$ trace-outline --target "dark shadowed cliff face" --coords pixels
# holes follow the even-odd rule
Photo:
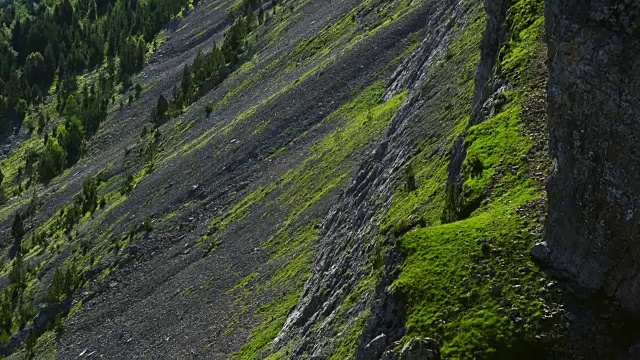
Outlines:
[[[578,279],[580,284],[596,290],[602,290],[618,299],[624,308],[640,315],[640,178],[640,63],[640,1],[611,1],[547,0],[545,12],[547,33],[549,40],[548,122],[550,137],[550,149],[554,162],[554,171],[548,182],[549,214],[547,228],[547,239],[553,266],[566,271]]]

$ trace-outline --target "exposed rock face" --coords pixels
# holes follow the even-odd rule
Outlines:
[[[505,22],[506,14],[510,6],[510,2],[503,0],[484,1],[484,7],[486,14],[486,24],[480,49],[481,55],[476,71],[472,105],[472,112],[469,120],[468,127],[478,124],[490,117],[501,108],[503,102],[500,102],[501,94],[505,91],[504,80],[496,76],[496,63],[497,57],[507,35],[507,27]],[[462,167],[467,155],[464,144],[465,136],[459,136],[454,143],[448,168],[447,190],[452,192],[452,202],[454,213],[444,214],[444,220],[448,222],[468,217],[478,204],[464,210],[459,208],[459,199],[461,194],[463,180],[461,175]]]
[[[407,99],[393,118],[386,136],[373,153],[364,160],[355,178],[326,217],[321,230],[322,238],[311,278],[306,283],[301,297],[272,346],[274,351],[293,339],[301,339],[290,355],[295,358],[307,354],[313,357],[326,357],[327,350],[333,346],[331,324],[338,316],[338,306],[368,272],[365,265],[375,252],[374,240],[378,233],[380,220],[388,206],[399,175],[415,151],[414,147],[421,137],[428,136],[417,127],[428,117],[424,114],[434,100],[427,97],[421,89],[432,65],[441,59],[447,48],[454,23],[465,21],[467,15],[457,2],[428,1],[426,8],[430,9],[425,27],[427,34],[417,50],[401,64],[388,82],[386,99],[403,90],[410,90]],[[377,287],[375,304],[371,303],[371,296],[364,296],[347,316],[357,315],[366,307],[372,307],[372,313],[360,338],[354,357],[358,359],[380,358],[383,352],[404,334],[404,330],[400,306],[386,294],[385,287],[391,283],[391,273],[399,261],[396,248],[387,253],[385,260],[385,273]],[[436,134],[441,124],[432,124],[429,130]]]
[[[504,42],[507,29],[505,22],[506,13],[509,8],[510,2],[505,0],[491,0],[484,2],[487,22],[480,50],[481,52],[481,57],[477,68],[473,100],[473,107],[469,127],[476,124],[487,118],[487,114],[483,111],[483,104],[487,101],[489,97],[499,89],[502,82],[498,79],[494,79],[496,62],[497,56]]]
[[[429,338],[412,338],[402,349],[399,354],[393,349],[388,350],[382,355],[381,360],[440,360],[440,345],[436,340]]]
[[[545,12],[547,32],[549,41],[548,124],[550,135],[550,149],[555,165],[547,186],[549,203],[547,237],[552,265],[573,275],[581,285],[604,292],[617,298],[625,309],[640,315],[640,164],[640,17],[640,2],[629,0],[609,1],[547,0]]]
[[[400,360],[436,360],[440,359],[440,355],[439,350],[440,346],[436,340],[430,338],[426,338],[422,339],[414,338],[405,345],[402,350],[399,357]]]
[[[385,349],[387,345],[387,336],[383,333],[376,337],[364,347],[363,354],[365,358],[371,358],[369,359],[379,358]]]

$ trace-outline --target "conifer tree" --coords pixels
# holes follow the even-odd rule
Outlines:
[[[187,63],[183,69],[183,73],[181,85],[182,93],[185,99],[189,99],[190,98],[190,94],[192,87],[192,75],[189,67]]]
[[[155,120],[160,120],[164,118],[169,107],[168,101],[166,99],[163,95],[160,95],[160,96],[157,103],[156,109],[156,113],[157,119]]]

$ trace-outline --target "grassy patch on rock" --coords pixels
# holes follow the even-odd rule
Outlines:
[[[485,351],[487,355],[512,346],[515,338],[531,336],[535,332],[543,305],[537,298],[539,273],[528,257],[528,251],[534,241],[528,230],[533,224],[516,212],[518,208],[536,197],[534,189],[525,185],[511,190],[490,206],[480,211],[474,216],[459,222],[429,227],[410,232],[400,239],[401,248],[409,255],[401,268],[401,274],[392,287],[393,291],[399,291],[407,298],[408,318],[406,325],[407,337],[429,335],[443,342],[443,355],[461,359],[477,351]]]
[[[391,200],[391,205],[380,223],[380,230],[382,234],[392,233],[398,236],[410,229],[420,225],[425,226],[439,224],[445,202],[447,171],[452,144],[457,136],[463,133],[468,123],[473,93],[475,70],[480,57],[479,48],[483,29],[485,25],[485,14],[477,4],[475,10],[470,13],[466,22],[458,25],[457,34],[452,39],[442,57],[433,61],[429,69],[431,75],[423,85],[423,89],[439,89],[443,91],[434,91],[432,99],[433,109],[428,115],[428,122],[438,131],[435,136],[426,137],[419,146],[419,151],[412,159],[409,166],[413,168],[415,185],[415,189],[411,190],[406,185],[407,179],[402,179]]]
[[[406,258],[400,269],[400,275],[390,288],[405,298],[407,315],[405,341],[413,337],[434,337],[442,343],[442,355],[446,358],[472,358],[482,352],[483,357],[508,356],[528,351],[534,356],[540,342],[534,336],[539,333],[547,304],[540,293],[546,278],[529,258],[529,249],[538,240],[539,214],[530,204],[541,201],[543,193],[538,184],[527,176],[527,165],[521,159],[534,144],[524,129],[523,116],[525,104],[533,90],[528,82],[513,81],[510,91],[503,94],[504,105],[496,114],[483,122],[464,130],[465,119],[452,128],[465,133],[464,147],[467,153],[462,169],[461,206],[473,203],[469,216],[463,220],[443,225],[439,217],[447,203],[445,185],[448,160],[437,155],[429,145],[411,162],[416,174],[417,190],[399,189],[381,226],[382,232],[403,226],[402,231],[393,231],[400,237],[398,242]],[[519,75],[527,72],[531,57],[543,49],[537,34],[543,22],[541,2],[523,0],[513,3],[507,21],[510,27],[510,39],[502,49],[499,61],[499,75],[509,80],[519,79]],[[471,87],[459,87],[460,99],[470,99]],[[461,54],[453,43],[449,61],[458,61]],[[462,41],[467,43],[473,36],[478,42],[478,36],[464,31]]]

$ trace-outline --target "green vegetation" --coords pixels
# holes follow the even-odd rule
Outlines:
[[[385,91],[379,82],[361,91],[357,97],[326,118],[324,122],[335,122],[336,129],[312,147],[307,158],[299,165],[285,174],[273,185],[262,187],[247,196],[221,221],[214,220],[215,224],[222,224],[229,219],[237,220],[243,218],[235,214],[248,211],[248,207],[260,201],[275,202],[286,205],[290,214],[283,226],[262,246],[271,253],[271,262],[279,265],[268,280],[250,291],[257,293],[274,293],[287,294],[259,308],[255,312],[262,320],[258,326],[253,329],[247,343],[232,357],[239,359],[252,359],[267,347],[277,334],[284,323],[289,309],[296,303],[303,285],[310,275],[314,244],[318,236],[314,226],[319,219],[305,219],[301,216],[307,208],[321,199],[333,189],[343,184],[353,170],[353,164],[349,162],[350,158],[371,140],[379,136],[406,97],[406,93],[399,94],[383,103],[378,103]],[[264,189],[270,189],[267,194]]]
[[[0,42],[0,116],[3,127],[6,119],[16,118],[28,127],[33,136],[12,152],[0,165],[8,180],[2,188],[0,201],[20,194],[38,181],[48,183],[78,161],[85,152],[86,142],[97,130],[102,120],[106,117],[108,104],[116,101],[115,92],[127,90],[132,84],[131,77],[144,66],[149,48],[157,47],[156,36],[167,22],[181,11],[190,2],[159,0],[137,2],[117,0],[109,2],[54,0],[40,3],[18,1],[7,3],[0,13],[0,20],[6,36]],[[138,83],[129,97],[129,103],[139,97],[143,90]]]
[[[140,70],[147,52],[147,46],[166,23],[189,2],[179,1],[153,0],[137,2],[125,1],[88,1],[72,2],[68,0],[57,0],[37,3],[18,1],[6,3],[0,15],[0,22],[6,35],[0,43],[0,79],[3,85],[0,95],[0,115],[16,113],[23,117],[30,107],[42,102],[55,79],[58,96],[65,94],[75,83],[74,77],[88,70],[97,68],[106,63],[109,73],[128,87],[131,75]]]
[[[72,295],[74,291],[83,285],[84,277],[83,269],[79,269],[77,263],[72,263],[56,269],[52,282],[49,288],[49,292],[48,297],[49,301],[54,303],[65,300],[68,296]]]
[[[539,33],[544,23],[544,17],[542,16],[544,9],[544,3],[540,1],[530,0],[519,0],[513,2],[508,14],[507,21],[510,27],[511,36],[507,44],[504,45],[500,52],[499,70],[505,73],[511,73],[511,76],[518,76],[520,72],[526,71],[528,63],[533,57],[533,53],[540,50],[542,45],[538,39]]]
[[[289,54],[285,54],[265,66],[256,74],[248,77],[236,87],[227,93],[224,98],[214,104],[210,104],[211,111],[228,104],[231,99],[239,96],[251,87],[259,83],[266,77],[275,78],[276,87],[280,89],[270,95],[258,105],[264,106],[284,93],[295,90],[298,84],[316,74],[331,63],[335,61],[338,56],[344,53],[361,41],[363,37],[370,36],[384,27],[401,18],[402,14],[406,14],[410,3],[405,1],[387,4],[389,12],[394,12],[394,16],[386,16],[383,12],[373,11],[365,11],[373,5],[373,0],[368,0],[363,2],[345,16],[333,24],[322,29],[318,34],[306,39],[296,47],[295,52],[300,54],[299,58],[295,58]],[[300,16],[295,11],[304,5],[306,1],[299,1],[292,7],[286,7],[281,3],[274,5],[274,14],[268,28],[263,29],[270,41],[274,41]],[[185,147],[183,151],[187,153],[199,148],[219,133],[227,131],[255,112],[256,108],[252,107],[241,114],[222,130],[218,128],[213,128]],[[366,33],[361,34],[357,33],[357,24],[353,19],[358,13],[367,12],[367,18],[359,20],[368,24]],[[243,63],[234,73],[246,72],[254,66],[257,61],[256,56],[251,60]],[[258,37],[255,30],[247,41],[251,41]],[[412,46],[416,46],[420,43],[415,36]],[[295,74],[296,79],[291,82],[289,74]],[[278,76],[273,75],[278,72]]]
[[[293,291],[281,297],[277,297],[270,303],[264,305],[257,309],[256,313],[266,320],[254,328],[249,336],[249,341],[237,352],[232,355],[230,359],[256,359],[260,353],[269,346],[270,342],[274,339],[284,324],[289,311],[296,303],[299,297],[299,291]]]
[[[269,194],[279,188],[283,190],[292,185],[293,189],[283,191],[278,200],[285,205],[296,206],[296,210],[291,212],[297,215],[343,181],[347,165],[345,161],[349,155],[380,133],[405,98],[406,92],[395,96],[384,104],[377,104],[384,91],[380,83],[376,83],[366,90],[357,98],[328,117],[325,121],[344,121],[341,128],[328,136],[319,143],[313,146],[310,156],[298,167],[289,171],[276,183],[260,187],[247,196],[222,216],[214,218],[210,224],[211,228],[221,231],[233,221],[242,220],[248,213],[251,206],[265,198]]]
[[[502,113],[478,125],[471,127],[467,133],[464,144],[467,149],[467,156],[462,169],[462,177],[466,180],[463,185],[462,195],[459,201],[461,209],[470,203],[480,203],[493,186],[493,196],[499,195],[500,191],[508,190],[515,183],[523,181],[524,177],[524,168],[519,166],[521,161],[520,157],[525,154],[531,145],[531,141],[522,134],[520,114],[521,108],[517,103],[518,99],[514,99],[512,103],[506,106]],[[505,173],[495,173],[500,170]]]
[[[518,208],[536,197],[531,188],[524,186],[505,194],[491,206],[468,219],[450,224],[434,226],[410,232],[401,238],[400,244],[408,256],[392,289],[406,296],[408,304],[407,337],[430,334],[444,343],[443,354],[457,358],[464,357],[478,350],[484,350],[489,355],[498,350],[504,351],[518,344],[514,339],[530,340],[538,328],[542,307],[541,301],[536,301],[539,273],[528,257],[528,251],[534,240],[526,231],[532,224],[517,214]],[[517,325],[514,321],[517,316],[525,322]]]
[[[0,11],[6,33],[21,38],[35,36],[34,49],[40,47],[40,16],[53,22],[70,14],[75,21],[60,26],[72,34],[60,33],[60,49],[44,39],[54,55],[18,51],[8,70],[0,66],[0,113],[19,113],[34,128],[30,138],[0,164],[0,186],[10,197],[33,187],[33,198],[19,198],[2,209],[2,216],[13,216],[11,257],[0,268],[10,282],[0,295],[0,344],[5,344],[14,332],[28,325],[37,313],[37,305],[70,301],[98,263],[127,256],[126,247],[145,232],[150,232],[193,204],[185,203],[152,222],[149,216],[116,235],[113,226],[130,216],[123,213],[107,230],[98,226],[112,209],[123,203],[144,177],[177,153],[191,154],[219,134],[226,133],[274,99],[316,73],[345,50],[406,14],[411,1],[398,1],[377,10],[369,0],[300,44],[291,56],[282,57],[241,83],[219,102],[205,107],[207,116],[273,71],[298,75],[275,79],[273,90],[224,126],[215,126],[193,139],[179,139],[193,123],[181,120],[163,129],[165,143],[159,127],[166,119],[177,116],[233,72],[248,71],[259,63],[251,60],[259,26],[270,23],[260,1],[238,1],[232,16],[236,17],[222,42],[184,67],[182,79],[168,99],[160,95],[151,117],[156,128],[144,130],[135,149],[127,149],[121,172],[105,180],[106,171],[86,180],[71,200],[37,226],[34,215],[40,211],[36,183],[58,183],[83,156],[86,145],[116,101],[114,94],[127,87],[155,44],[160,24],[190,6],[185,2],[111,0],[104,9],[93,1],[51,1],[35,5],[35,11]],[[330,329],[338,339],[330,355],[335,360],[351,357],[370,310],[365,306],[353,313],[378,284],[389,240],[396,240],[407,259],[390,290],[404,297],[407,307],[406,340],[414,336],[432,336],[441,340],[445,357],[464,358],[481,349],[488,356],[533,344],[545,305],[538,292],[543,276],[527,258],[538,224],[523,208],[541,195],[536,183],[527,178],[527,169],[520,157],[531,148],[531,140],[522,131],[522,118],[528,93],[517,88],[503,94],[504,105],[494,117],[468,128],[475,67],[479,57],[480,34],[485,22],[480,3],[476,9],[464,24],[455,24],[454,38],[440,59],[433,59],[423,90],[434,104],[423,119],[435,132],[420,142],[417,154],[402,167],[397,189],[380,224],[380,236],[369,240],[375,247],[371,261],[359,273],[366,273],[336,307],[338,314]],[[330,130],[309,149],[304,159],[275,181],[250,185],[251,191],[210,219],[210,232],[200,237],[209,255],[219,244],[221,234],[250,220],[256,207],[278,205],[282,217],[262,248],[270,254],[266,266],[242,279],[226,293],[234,295],[240,314],[253,315],[258,325],[232,358],[253,359],[265,353],[285,322],[311,272],[321,218],[307,210],[346,184],[353,174],[361,155],[384,131],[407,95],[401,92],[382,103],[385,90],[380,82],[363,89],[356,88],[353,99],[301,137]],[[532,53],[539,53],[538,34],[542,22],[540,1],[515,1],[509,14],[511,37],[500,53],[499,72],[510,79],[526,73]],[[445,186],[451,145],[458,135],[463,136],[467,157],[462,167],[463,191],[457,200]],[[41,333],[31,333],[25,345],[27,352],[53,341],[65,314],[61,314]],[[271,40],[287,28],[284,20],[260,34]],[[0,58],[13,51],[14,40],[0,40]],[[274,125],[269,118],[251,130],[256,137]],[[25,94],[3,93],[16,77],[27,82],[14,88]],[[138,83],[128,95],[129,103],[140,97],[145,89]],[[162,146],[167,142],[183,146],[167,157]],[[287,358],[292,343],[283,345],[273,357]],[[421,43],[413,36],[404,57]],[[54,69],[36,84],[36,75],[50,67]],[[117,265],[103,268],[102,279],[117,269]],[[197,295],[189,285],[183,289],[183,296]],[[287,13],[286,7],[274,3],[274,12]],[[42,281],[45,272],[53,273],[51,284]],[[51,95],[51,102],[43,104],[45,93]],[[294,19],[291,10],[281,19]],[[226,332],[234,332],[233,319]],[[65,36],[76,36],[71,44]]]
[[[68,313],[65,306],[57,308],[55,304],[71,303],[74,293],[86,283],[85,274],[111,251],[115,250],[115,254],[130,242],[142,231],[149,230],[150,222],[147,218],[142,225],[121,236],[114,237],[111,241],[99,241],[78,239],[78,230],[85,226],[89,218],[97,215],[100,211],[100,204],[106,205],[105,195],[100,194],[105,185],[104,170],[84,181],[81,190],[73,196],[69,202],[38,226],[34,228],[33,223],[40,206],[37,192],[34,192],[24,211],[15,214],[11,232],[14,239],[13,261],[4,265],[2,272],[8,271],[10,283],[0,294],[0,322],[12,325],[3,326],[3,331],[0,335],[0,344],[5,345],[12,334],[19,329],[29,326],[29,335],[25,343],[28,356],[39,343],[38,336],[51,331],[56,332],[62,329],[62,320]],[[55,317],[48,323],[36,328],[29,322],[37,313],[36,305],[54,305]],[[47,282],[42,269],[51,268],[52,275]],[[71,310],[76,309],[81,305],[76,303]],[[103,232],[97,239],[105,237]]]
[[[432,66],[430,76],[423,85],[423,89],[439,88],[443,90],[431,99],[434,104],[434,109],[430,114],[429,124],[447,124],[437,137],[427,138],[420,145],[420,149],[405,169],[411,165],[416,188],[412,191],[408,191],[408,177],[411,173],[404,172],[404,180],[392,197],[391,205],[381,222],[380,229],[382,234],[391,234],[397,238],[412,228],[428,226],[440,223],[446,203],[446,189],[447,169],[452,145],[457,136],[465,131],[470,113],[474,84],[474,74],[479,58],[479,46],[485,23],[485,14],[477,4],[470,14],[466,23],[458,25],[458,33],[449,44],[447,51],[452,57]],[[439,148],[445,149],[440,153]],[[444,86],[445,81],[449,86]]]
[[[341,332],[342,336],[338,339],[336,348],[332,349],[332,353],[329,359],[334,360],[347,359],[352,358],[356,348],[358,339],[367,319],[370,315],[370,310],[368,309],[361,312],[353,322],[343,327]]]
[[[171,101],[167,101],[164,96],[160,95],[157,106],[152,110],[151,120],[156,123],[161,123],[168,117],[174,117],[182,113],[184,109],[221,83],[229,74],[243,63],[245,58],[251,58],[251,53],[246,39],[253,29],[261,24],[260,15],[256,18],[255,9],[260,8],[259,15],[262,10],[262,0],[243,0],[234,14],[235,18],[234,22],[225,33],[223,42],[220,47],[214,42],[211,51],[205,55],[202,51],[198,52],[191,66],[185,65],[180,87],[175,86],[173,90],[173,97]],[[207,106],[205,110],[208,117],[213,111],[213,106]]]
[[[460,197],[455,201],[450,189],[445,189],[448,160],[431,155],[434,144],[425,143],[424,149],[412,160],[416,181],[416,191],[399,189],[394,196],[391,207],[381,225],[382,233],[393,230],[407,259],[400,267],[401,273],[390,289],[405,298],[407,313],[405,342],[412,337],[430,336],[442,341],[442,356],[452,358],[470,358],[479,350],[487,357],[504,356],[528,349],[532,351],[538,346],[535,336],[540,330],[545,303],[539,291],[546,278],[529,259],[529,249],[538,240],[535,235],[540,227],[537,210],[527,210],[530,203],[543,195],[539,185],[527,177],[527,168],[520,158],[534,144],[523,128],[522,108],[534,85],[523,83],[512,92],[502,94],[503,106],[496,115],[477,125],[461,130],[468,122],[462,113],[448,140],[451,144],[456,132],[464,134],[464,146],[467,153],[461,172],[463,181]],[[501,51],[500,77],[514,78],[527,71],[533,53],[542,51],[537,34],[542,22],[542,4],[535,1],[517,1],[508,13],[508,21],[511,26],[511,38]],[[465,50],[459,47],[460,42],[479,41],[478,37],[469,32],[471,26],[449,48],[446,63],[432,75],[465,61]],[[454,98],[453,109],[459,99],[470,100],[470,86],[459,86],[459,97]],[[442,219],[452,223],[440,224],[440,214],[445,214]],[[469,113],[469,105],[463,105],[464,112]]]
[[[227,291],[231,293],[241,289],[247,286],[251,280],[253,280],[257,275],[257,273],[253,272],[255,273],[251,273],[243,278],[239,283],[235,285],[232,289],[231,289]]]
[[[330,52],[338,50],[344,51],[355,45],[365,36],[371,36],[381,29],[393,23],[408,13],[408,8],[415,4],[410,1],[396,1],[388,3],[383,7],[371,0],[367,0],[362,2],[345,16],[326,26],[315,35],[300,42],[296,48],[289,56],[288,69],[294,68],[307,61],[326,57]]]

